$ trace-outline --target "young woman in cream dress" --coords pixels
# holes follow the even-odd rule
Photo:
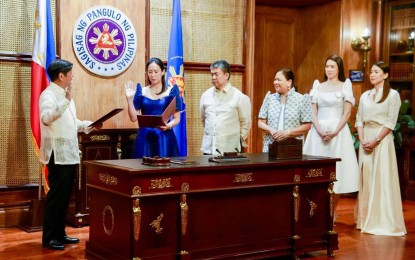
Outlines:
[[[406,234],[401,198],[396,155],[392,131],[396,124],[401,103],[399,93],[395,90],[391,89],[388,81],[389,73],[389,66],[385,63],[379,62],[372,66],[370,73],[370,80],[374,88],[363,93],[360,99],[358,111],[356,118],[356,125],[358,132],[361,145],[359,151],[359,167],[361,172],[360,189],[358,197],[357,218],[357,229],[360,229],[362,233],[367,233],[376,235],[403,236]]]

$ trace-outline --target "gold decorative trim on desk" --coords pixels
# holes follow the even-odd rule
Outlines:
[[[113,210],[111,206],[108,205],[104,207],[102,214],[102,222],[105,234],[109,236],[113,234],[112,233],[114,226],[114,214]],[[109,228],[105,225],[106,220],[108,213],[111,219],[111,227]]]
[[[190,189],[190,187],[188,183],[182,183],[181,187],[181,191],[184,192],[188,192]]]
[[[299,174],[295,174],[294,177],[294,182],[300,182],[301,180],[301,175]]]
[[[190,253],[185,250],[181,250],[180,253],[180,255],[190,255],[188,254]]]
[[[133,205],[132,212],[133,210],[133,218],[134,224],[133,228],[134,236],[134,240],[137,241],[139,240],[140,233],[141,227],[141,220],[142,214],[141,209],[139,205],[140,200],[138,198],[134,200]]]
[[[107,141],[111,139],[109,135],[92,135],[91,137],[90,135],[90,140],[95,142],[98,141]]]
[[[118,184],[118,180],[117,177],[115,177],[107,173],[99,173],[99,180],[105,184],[107,185],[114,186]]]
[[[164,179],[154,179],[150,181],[150,185],[149,189],[161,189],[174,187],[171,184],[171,178],[166,178]]]
[[[137,134],[135,133],[130,135],[129,134],[129,139],[132,140],[136,140]]]
[[[153,220],[150,224],[150,226],[154,228],[155,229],[155,233],[157,234],[161,234],[163,229],[161,226],[161,222],[163,217],[164,217],[164,214],[162,213],[156,218],[158,219]]]
[[[135,195],[140,195],[141,193],[141,187],[139,186],[135,186],[132,190],[132,194]]]
[[[300,200],[299,187],[297,184],[293,189],[293,196],[294,212],[294,216],[295,222],[298,222],[299,218],[300,204]]]
[[[307,198],[308,203],[309,201],[310,209],[309,214],[310,218],[314,216],[315,212],[318,207],[318,205],[314,202],[310,200]]]
[[[118,142],[116,146],[117,159],[120,160],[122,157],[122,146],[121,142]]]
[[[296,240],[298,240],[302,238],[298,235],[294,235],[290,238]]]
[[[331,172],[330,175],[330,180],[335,181],[336,179],[336,172]]]
[[[82,188],[82,155],[80,155],[81,159],[80,162],[81,162],[78,166],[78,190],[81,190]]]
[[[250,182],[254,182],[253,175],[253,173],[238,173],[234,175],[234,179],[233,182],[239,183]]]
[[[78,165],[78,190],[81,190],[82,188],[82,172],[83,158],[83,154],[82,152],[83,148],[81,143],[79,143],[78,148],[79,146],[79,151],[80,163]]]
[[[317,169],[309,169],[306,175],[306,178],[311,178],[322,177],[324,176],[323,171],[323,169],[321,168]]]
[[[333,218],[334,214],[334,205],[335,195],[333,187],[334,187],[334,183],[330,183],[328,186],[329,199],[330,207],[330,217]]]
[[[181,196],[180,209],[181,207],[181,229],[183,237],[185,235],[186,235],[188,220],[188,206],[186,201],[187,195],[183,194]]]

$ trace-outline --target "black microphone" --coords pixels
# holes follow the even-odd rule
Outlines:
[[[223,154],[218,150],[220,149],[216,149],[217,152],[221,155]]]
[[[240,153],[240,152],[236,147],[235,149],[238,154]]]

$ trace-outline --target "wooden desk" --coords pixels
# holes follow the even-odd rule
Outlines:
[[[333,230],[333,181],[335,181],[335,164],[337,159],[305,156],[301,159],[289,160],[268,160],[268,154],[248,154],[249,162],[218,163],[208,162],[209,156],[188,157],[189,160],[196,160],[198,165],[172,165],[165,167],[144,166],[139,159],[128,160],[86,161],[88,194],[90,204],[90,232],[89,239],[86,243],[86,255],[88,259],[254,259],[283,255],[292,255],[296,258],[302,253],[319,250],[327,250],[327,255],[333,255],[333,250],[338,250],[338,236]]]

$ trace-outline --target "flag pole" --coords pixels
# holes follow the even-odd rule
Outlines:
[[[40,166],[39,169],[39,173],[38,188],[38,200],[41,200],[42,198],[42,188],[43,184],[42,186],[43,181],[42,174],[43,176],[42,167],[43,167],[41,163],[38,165]]]

